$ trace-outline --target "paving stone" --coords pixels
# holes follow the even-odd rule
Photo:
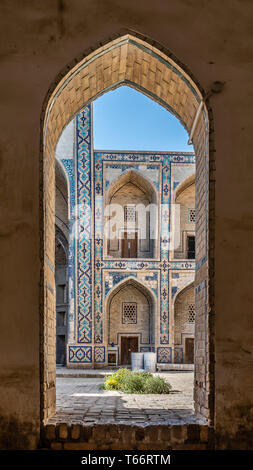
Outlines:
[[[48,424],[63,423],[76,423],[80,422],[89,424],[100,423],[115,423],[124,422],[131,423],[138,422],[138,424],[152,422],[183,424],[185,422],[195,423],[193,404],[193,372],[179,372],[171,371],[157,374],[172,383],[173,393],[165,395],[155,395],[123,394],[122,392],[99,389],[99,385],[103,382],[103,378],[65,377],[61,378],[57,378],[57,388],[56,413],[48,422]],[[105,372],[101,370],[101,375]]]

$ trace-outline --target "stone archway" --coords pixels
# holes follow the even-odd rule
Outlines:
[[[155,299],[148,288],[134,278],[130,277],[116,285],[108,295],[106,302],[107,335],[108,341],[108,345],[109,351],[117,351],[118,364],[129,364],[129,362],[124,362],[126,356],[122,346],[122,339],[127,338],[132,338],[136,339],[136,352],[141,351],[145,349],[151,351],[155,344],[156,328],[156,314],[157,308]]]
[[[156,258],[157,256],[159,225],[159,212],[158,208],[160,203],[157,191],[151,182],[138,171],[131,169],[123,172],[119,177],[112,181],[106,192],[104,203],[104,208],[121,206],[121,211],[117,216],[120,220],[118,232],[113,240],[107,239],[104,235],[104,246],[106,251],[106,255],[116,258],[125,258],[124,248],[126,240],[124,236],[128,233],[130,236],[129,243],[135,247],[134,253],[129,249],[126,257],[137,258]],[[104,227],[106,223],[110,233],[114,222],[109,220],[114,218],[107,216],[104,221]],[[125,214],[125,209],[130,207],[132,219]],[[127,228],[130,232],[124,232],[121,227]]]
[[[190,283],[179,291],[174,301],[174,332],[175,356],[175,362],[182,363],[194,363],[194,356],[192,347],[189,348],[190,344],[194,344],[195,338],[195,308],[194,283]]]
[[[210,389],[209,376],[209,357],[212,352],[208,345],[213,344],[207,330],[209,308],[208,291],[209,266],[208,237],[208,198],[209,184],[208,169],[209,149],[208,145],[209,127],[208,111],[205,104],[205,99],[198,85],[170,55],[161,48],[131,34],[127,34],[104,45],[87,55],[60,80],[47,101],[43,118],[43,133],[42,137],[43,155],[43,224],[42,251],[43,255],[42,286],[42,295],[43,313],[41,334],[42,350],[42,406],[44,419],[55,411],[55,373],[54,332],[48,330],[48,324],[55,319],[54,277],[52,267],[54,263],[54,230],[53,219],[54,195],[53,191],[54,181],[54,156],[56,144],[63,129],[75,114],[87,104],[106,91],[125,84],[133,87],[155,100],[175,115],[187,129],[193,142],[197,159],[196,174],[197,225],[196,242],[197,247],[196,266],[196,330],[205,331],[204,350],[196,341],[195,356],[204,360],[205,367],[198,366],[195,370],[195,409],[198,416],[209,416]]]
[[[108,351],[117,351],[118,364],[122,364],[122,337],[132,337],[137,339],[137,351],[151,351],[155,346],[157,331],[157,300],[149,288],[131,276],[118,283],[109,293],[105,300],[106,322],[106,333],[108,340]],[[133,322],[128,322],[129,313]],[[129,312],[129,308],[134,307],[134,311]],[[126,315],[126,321],[123,319]],[[125,307],[128,309],[124,312]]]
[[[56,301],[56,364],[61,365],[65,365],[66,361],[67,328],[68,322],[68,242],[62,230],[56,225],[55,232],[55,279]]]
[[[196,216],[195,199],[196,201],[195,192],[195,174],[194,174],[184,180],[177,188],[175,192],[174,198],[175,202],[175,207],[180,208],[180,215],[179,213],[180,221],[180,233],[176,233],[178,238],[173,245],[172,259],[195,259],[194,246],[189,248],[189,240],[192,239],[193,241],[193,245],[195,245],[195,228]]]

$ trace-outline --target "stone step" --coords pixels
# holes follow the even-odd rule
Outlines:
[[[209,431],[208,426],[197,424],[171,425],[146,425],[142,426],[138,425],[124,425],[120,424],[94,425],[75,424],[71,423],[64,423],[46,424],[42,430],[41,443],[41,447],[45,449],[58,450],[66,449],[71,450],[112,450],[116,449],[141,450],[173,450],[171,449],[180,450],[207,450],[209,442]]]

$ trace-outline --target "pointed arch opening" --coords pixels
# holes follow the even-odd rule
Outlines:
[[[173,233],[172,235],[173,239],[171,255],[171,259],[176,259],[195,260],[196,252],[196,193],[195,186],[196,175],[193,173],[182,181],[177,187],[174,193],[175,208],[174,215]]]
[[[112,289],[107,298],[105,304],[107,324],[108,350],[108,364],[126,366],[131,365],[131,352],[153,351],[155,346],[156,328],[156,300],[153,292],[146,286],[133,277],[129,277],[121,281]]]
[[[174,303],[174,333],[175,355],[175,362],[194,365],[194,352],[195,330],[195,300],[194,283],[191,282],[177,293]]]
[[[54,161],[56,145],[63,130],[70,121],[82,109],[103,93],[125,84],[138,90],[159,103],[175,115],[187,130],[193,143],[196,156],[196,216],[197,220],[196,241],[196,274],[195,278],[196,308],[195,324],[196,334],[202,331],[204,338],[201,342],[195,341],[195,410],[198,417],[213,419],[210,413],[210,404],[214,398],[214,387],[213,362],[209,362],[213,354],[212,325],[213,317],[209,317],[210,307],[209,292],[213,292],[209,272],[210,256],[208,242],[210,227],[208,216],[209,200],[209,109],[206,105],[207,101],[203,91],[191,75],[168,51],[156,44],[132,33],[120,37],[101,46],[86,55],[60,76],[56,86],[50,90],[43,109],[42,122],[42,230],[41,245],[42,261],[41,298],[42,302],[41,335],[41,371],[42,419],[48,419],[55,411],[55,335],[49,324],[55,322],[54,239]],[[88,320],[94,329],[91,335],[86,335],[84,322],[82,334],[79,338],[78,354],[88,359],[95,356],[95,348],[105,348],[104,343],[96,343],[96,338],[103,342],[100,327],[96,326],[96,305],[90,309]],[[163,357],[170,358],[169,322],[170,316],[164,300],[161,310],[157,330],[159,349]],[[161,248],[161,256],[159,260],[159,268],[161,275],[167,270],[171,262],[167,250]],[[95,196],[95,188],[91,177],[89,190]],[[169,187],[167,182],[162,191],[168,194]],[[94,225],[95,215],[91,212],[91,227]],[[175,164],[183,157],[175,154]],[[95,236],[93,231],[90,239],[95,243]],[[86,140],[92,139],[89,133]],[[76,322],[82,321],[81,316]],[[204,361],[205,367],[200,366]],[[73,339],[75,334],[73,326]]]
[[[113,174],[108,189],[105,188],[104,225],[104,256],[110,259],[150,259],[157,258],[158,252],[159,216],[159,196],[157,190],[149,179],[144,176],[146,170],[146,166],[142,167],[137,171],[129,168],[127,164],[120,176],[113,180]]]

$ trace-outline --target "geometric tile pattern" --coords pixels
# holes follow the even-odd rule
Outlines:
[[[69,206],[70,210],[69,227],[69,239],[68,262],[69,296],[69,309],[68,316],[69,320],[73,318],[72,336],[72,340],[77,339],[75,338],[76,310],[76,292],[75,288],[76,280],[75,250],[74,230],[75,220],[75,213],[74,215],[75,207],[75,170],[73,157],[68,159],[62,159],[61,161],[66,171],[68,177],[69,187]]]
[[[95,346],[94,349],[94,359],[95,363],[104,363],[105,361],[105,347],[101,346]]]
[[[72,363],[91,363],[92,361],[92,347],[90,346],[69,346],[69,362]]]
[[[174,348],[174,363],[183,363],[183,348]]]
[[[77,244],[78,244],[77,251],[77,278],[78,300],[78,342],[83,343],[92,343],[92,276],[91,253],[92,246],[91,229],[91,214],[90,210],[91,204],[91,107],[89,105],[77,115],[76,122],[76,139],[77,147],[76,151],[77,171],[77,205],[79,226],[78,227],[79,230]]]
[[[171,363],[172,361],[172,348],[170,347],[158,347],[157,350],[157,362],[160,363]]]

